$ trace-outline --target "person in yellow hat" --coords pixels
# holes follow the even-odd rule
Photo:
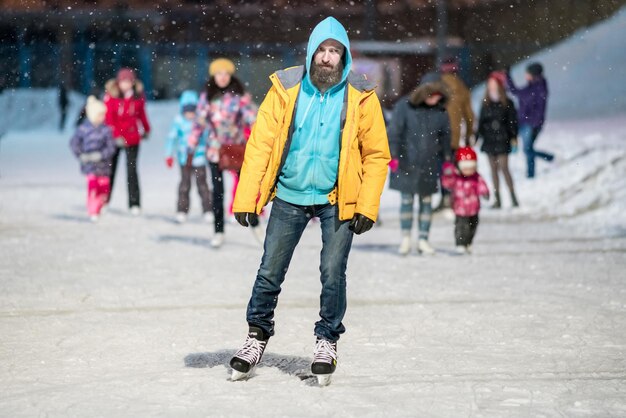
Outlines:
[[[215,219],[214,227],[215,233],[211,243],[214,248],[221,247],[224,241],[224,188],[223,181],[224,171],[229,170],[234,176],[234,188],[237,187],[239,173],[243,159],[243,149],[256,119],[257,107],[253,101],[251,95],[245,92],[243,85],[235,76],[236,67],[232,61],[226,58],[218,58],[211,62],[209,68],[209,78],[205,90],[201,95],[198,104],[198,119],[189,138],[191,148],[195,147],[204,133],[208,133],[207,152],[213,186],[213,200]],[[263,240],[261,228],[253,228],[254,235],[259,241]]]

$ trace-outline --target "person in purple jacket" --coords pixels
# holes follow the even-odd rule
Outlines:
[[[88,195],[87,200],[87,210],[92,222],[97,222],[102,208],[106,203],[110,190],[110,175],[112,170],[111,166],[116,147],[111,129],[104,123],[106,112],[106,105],[93,96],[89,96],[85,107],[86,115],[86,120],[80,124],[70,142],[70,148],[80,162],[82,172],[87,178]]]
[[[539,151],[534,148],[535,143],[544,123],[547,104],[548,90],[547,82],[543,75],[543,66],[539,63],[535,62],[528,65],[526,69],[526,79],[528,83],[525,87],[519,88],[515,85],[509,72],[507,69],[507,85],[510,92],[518,98],[519,106],[519,111],[518,115],[519,123],[519,135],[522,139],[523,147],[527,160],[527,177],[532,179],[535,175],[535,158],[541,158],[549,162],[554,161],[554,155],[543,151]]]

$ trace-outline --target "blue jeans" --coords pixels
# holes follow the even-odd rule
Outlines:
[[[418,216],[419,238],[421,239],[428,240],[432,217],[432,199],[431,195],[423,196],[419,195],[419,202]],[[404,232],[408,232],[412,229],[414,217],[413,213],[414,207],[414,194],[410,193],[401,193],[400,221],[401,225],[401,230]]]
[[[534,150],[534,144],[542,128],[540,127],[534,128],[526,123],[519,126],[519,136],[521,137],[523,144],[523,149],[527,159],[527,177],[532,179],[535,175],[535,158],[541,158],[551,162],[554,158],[554,155],[542,151]]]
[[[342,322],[346,309],[346,267],[354,233],[348,229],[349,221],[339,221],[337,205],[300,206],[291,204],[275,198],[269,219],[264,246],[264,252],[247,310],[247,321],[249,325],[259,327],[269,336],[274,335],[274,313],[283,282],[295,249],[309,221],[314,217],[320,218],[322,234],[322,245],[320,269],[322,289],[320,299],[320,319],[315,325],[315,335],[331,341],[337,341],[345,329]]]

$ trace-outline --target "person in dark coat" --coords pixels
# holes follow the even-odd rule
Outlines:
[[[526,73],[526,77],[528,84],[522,88],[517,87],[513,81],[509,71],[507,71],[507,83],[509,91],[518,98],[519,106],[519,134],[523,143],[523,148],[527,158],[527,177],[532,179],[535,175],[535,158],[541,158],[549,162],[554,161],[554,155],[543,151],[539,151],[534,148],[534,145],[545,121],[545,116],[547,104],[548,90],[547,82],[543,75],[543,68],[541,64],[535,62],[527,66]]]
[[[435,252],[428,242],[432,213],[432,195],[438,191],[442,162],[451,160],[451,138],[449,118],[445,106],[448,95],[446,87],[437,73],[428,73],[423,77],[420,85],[410,94],[400,99],[395,106],[388,132],[392,161],[390,165],[391,171],[390,188],[401,192],[402,199],[401,210],[401,226],[403,238],[399,253],[406,256],[411,250],[410,232],[413,224],[413,214],[414,196],[419,194],[419,209],[418,213],[419,231],[418,252],[430,254]]]
[[[494,208],[501,208],[499,173],[502,173],[510,193],[513,207],[519,206],[514,189],[513,181],[508,164],[508,156],[512,150],[512,144],[517,141],[518,129],[517,111],[512,101],[506,94],[505,90],[506,76],[499,72],[494,72],[489,76],[485,95],[480,113],[476,135],[477,140],[482,138],[482,145],[481,150],[488,155],[490,164],[495,198]]]
[[[112,130],[104,122],[107,109],[103,102],[97,100],[94,96],[90,96],[87,101],[86,110],[86,119],[77,129],[70,142],[70,148],[81,164],[81,171],[87,178],[88,193],[87,204],[88,213],[92,221],[97,221],[102,208],[107,201],[110,190],[110,179],[112,160],[116,150]]]
[[[69,99],[67,90],[63,82],[59,87],[58,101],[60,113],[60,120],[59,129],[62,133],[65,127],[67,115],[67,109],[69,105]]]

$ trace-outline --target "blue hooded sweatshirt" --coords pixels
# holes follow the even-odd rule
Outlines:
[[[310,36],[307,48],[306,65],[306,73],[302,81],[297,105],[291,145],[278,181],[277,197],[289,203],[306,206],[324,204],[328,203],[327,195],[334,189],[337,180],[340,148],[341,115],[347,83],[347,78],[350,72],[352,62],[349,40],[345,29],[334,17],[328,17],[317,25]],[[319,46],[328,39],[333,39],[344,45],[344,68],[341,81],[322,94],[313,84],[310,78],[310,72],[314,54]]]
[[[206,142],[207,136],[206,132],[201,136],[197,145],[193,150],[188,147],[188,138],[192,131],[194,124],[194,120],[189,120],[184,117],[183,112],[184,107],[190,105],[195,107],[198,103],[198,95],[195,91],[187,90],[181,94],[179,101],[179,113],[174,120],[171,127],[167,138],[165,154],[167,158],[176,154],[176,159],[181,166],[186,164],[189,152],[193,152],[192,166],[199,167],[206,165]]]

